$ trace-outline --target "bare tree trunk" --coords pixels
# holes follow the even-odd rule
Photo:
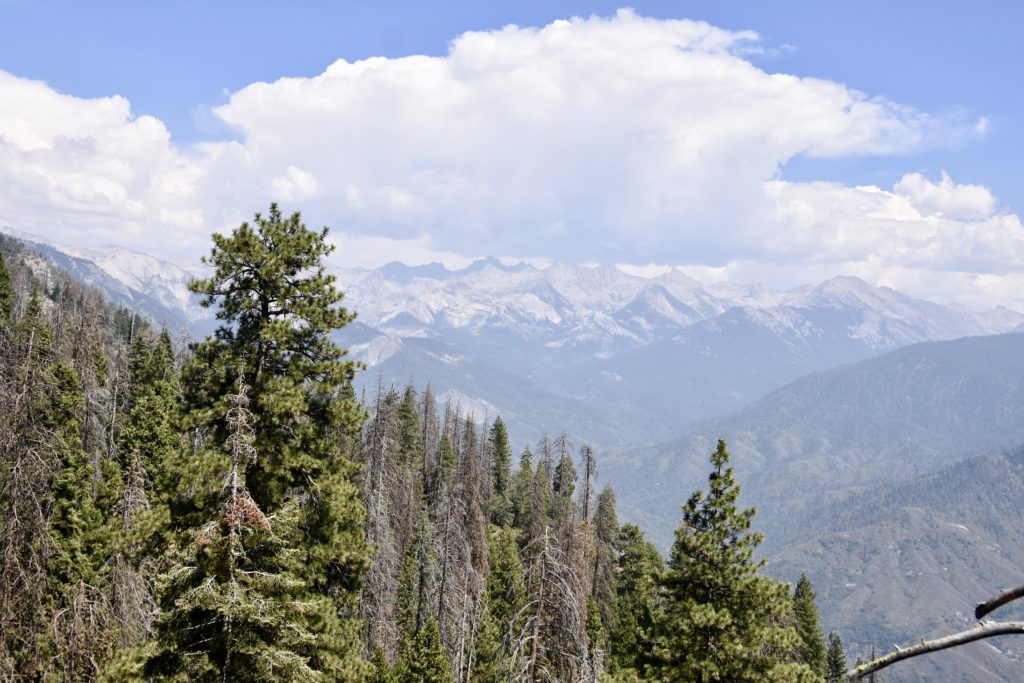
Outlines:
[[[922,641],[917,645],[896,651],[850,670],[847,674],[850,679],[860,679],[900,661],[926,654],[939,651],[983,639],[1003,635],[1024,633],[1024,621],[1011,621],[1009,622],[994,622],[986,623],[965,631],[931,641]]]

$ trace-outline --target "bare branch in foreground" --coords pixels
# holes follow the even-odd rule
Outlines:
[[[1024,585],[1020,585],[1006,590],[984,602],[977,604],[975,611],[975,617],[980,620],[987,615],[997,609],[1013,601],[1024,597]]]
[[[1010,621],[1006,622],[989,622],[965,631],[931,641],[922,640],[919,644],[905,649],[901,649],[850,670],[847,674],[848,678],[852,680],[859,679],[902,660],[987,638],[1003,635],[1024,633],[1024,621]]]

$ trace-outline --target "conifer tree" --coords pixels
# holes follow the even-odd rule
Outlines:
[[[606,485],[597,498],[597,503],[594,515],[593,532],[594,539],[591,584],[591,596],[606,628],[612,623],[615,608],[616,588],[616,566],[618,558],[618,550],[617,545],[619,530],[615,504],[615,494],[610,485]]]
[[[826,679],[827,683],[841,683],[846,679],[847,663],[845,651],[840,636],[834,632],[830,632],[828,639],[828,646],[826,664]]]
[[[619,552],[615,587],[616,591],[614,616],[610,625],[611,659],[612,671],[627,679],[639,676],[651,661],[650,641],[657,611],[657,583],[663,569],[663,561],[656,548],[644,538],[641,529],[633,524],[622,525],[617,543]]]
[[[395,521],[396,546],[403,555],[414,534],[424,502],[424,488],[425,484],[424,467],[425,457],[415,390],[410,384],[406,389],[397,408],[398,434],[398,477],[395,506],[399,512]]]
[[[92,583],[95,578],[94,572],[102,560],[90,554],[102,519],[94,505],[93,494],[94,476],[81,442],[80,413],[85,403],[78,377],[70,364],[59,362],[49,369],[52,384],[49,388],[44,428],[53,434],[53,445],[58,458],[56,478],[53,483],[54,508],[50,526],[55,551],[50,561],[49,571],[51,580],[55,582],[54,594],[66,593],[81,581]]]
[[[793,612],[795,619],[795,626],[801,641],[799,649],[801,660],[809,666],[814,673],[820,677],[825,675],[826,669],[826,649],[822,632],[819,623],[817,608],[815,603],[816,597],[812,585],[805,575],[801,575],[793,593]]]
[[[525,447],[520,455],[519,466],[514,475],[512,487],[512,499],[511,503],[513,519],[512,523],[516,528],[524,531],[528,529],[531,516],[534,481],[534,475],[532,461],[532,453],[529,448]]]
[[[13,315],[14,303],[14,293],[11,274],[6,262],[4,255],[0,252],[0,329],[6,327],[9,323]]]
[[[47,567],[52,611],[50,636],[53,650],[51,665],[64,680],[90,680],[99,674],[99,663],[107,658],[112,640],[112,626],[107,600],[98,590],[97,576],[104,560],[103,516],[95,505],[95,476],[82,442],[80,416],[85,402],[78,375],[69,363],[57,362],[47,370],[49,382],[43,428],[52,435],[51,447],[55,456],[56,475],[52,484],[53,508],[49,531],[52,551]]]
[[[441,640],[441,633],[435,620],[429,620],[425,626],[413,634],[406,645],[396,667],[398,683],[445,683],[451,680],[451,668]]]
[[[492,456],[492,484],[493,496],[491,504],[490,518],[492,523],[503,526],[511,523],[513,517],[512,496],[511,451],[506,426],[499,415],[491,427],[489,437],[489,443]]]
[[[490,571],[487,578],[481,628],[476,647],[476,663],[472,676],[473,682],[484,683],[511,679],[512,675],[509,652],[510,640],[522,629],[522,615],[520,611],[525,590],[522,565],[520,559],[515,529],[492,527],[490,538]]]
[[[708,482],[708,492],[696,491],[683,508],[683,523],[676,532],[663,585],[665,604],[657,629],[655,669],[662,682],[708,683],[712,681],[793,683],[814,680],[814,674],[805,664],[789,661],[800,640],[795,631],[780,623],[790,607],[788,588],[758,574],[763,564],[753,557],[762,536],[750,530],[754,509],[738,509],[739,488],[735,483],[725,442],[721,439],[711,458],[712,470]]]
[[[397,677],[382,648],[375,649],[371,658],[372,671],[366,683],[397,683]]]
[[[255,504],[269,516],[294,503],[299,515],[296,538],[276,537],[303,554],[297,574],[310,605],[305,614],[309,630],[316,634],[312,667],[337,680],[360,680],[368,672],[360,656],[359,625],[353,620],[361,579],[370,555],[363,533],[364,510],[353,480],[354,466],[343,451],[365,416],[350,386],[357,365],[328,336],[354,318],[341,304],[342,295],[324,269],[323,260],[334,248],[327,242],[327,229],[317,232],[307,229],[296,212],[286,219],[274,204],[266,217],[257,214],[253,224],[244,223],[229,235],[213,235],[214,247],[204,262],[214,270],[210,278],[192,282],[191,290],[203,296],[203,306],[217,306],[221,325],[213,336],[193,346],[193,357],[184,374],[189,425],[215,444],[228,437],[225,401],[241,367],[251,395],[255,447],[263,456],[246,469],[245,482]],[[217,492],[209,486],[193,485],[191,513],[184,509],[177,522],[186,526],[204,519],[216,505]],[[224,465],[223,458],[188,465],[208,478]],[[330,605],[321,608],[317,596],[330,596]]]
[[[160,552],[159,547],[170,540],[167,533],[170,506],[176,502],[178,492],[175,472],[182,450],[182,421],[181,388],[170,333],[165,329],[153,340],[144,334],[137,334],[132,342],[129,361],[129,372],[132,381],[127,403],[128,417],[117,448],[126,467],[133,459],[142,470],[141,474],[148,488],[149,511],[132,526],[136,528],[134,535],[153,554]]]
[[[166,680],[306,681],[323,680],[311,663],[315,636],[304,625],[303,611],[315,606],[300,579],[301,553],[284,542],[291,534],[297,514],[293,503],[271,518],[264,514],[245,487],[244,471],[257,458],[245,386],[241,383],[226,420],[233,431],[225,445],[231,461],[223,489],[223,501],[217,517],[199,529],[186,557],[164,576],[162,607],[157,623],[157,639],[143,668],[144,677]]]

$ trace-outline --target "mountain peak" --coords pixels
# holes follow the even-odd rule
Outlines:
[[[476,260],[464,268],[455,272],[467,274],[480,271],[488,267],[492,267],[502,271],[511,273],[518,272],[532,268],[533,267],[522,261],[509,265],[504,264],[501,260],[493,256],[488,256]]]
[[[378,272],[387,279],[394,280],[404,283],[410,282],[417,277],[442,280],[447,278],[454,273],[443,264],[438,262],[433,262],[426,264],[411,266],[399,261],[392,261],[379,268]]]

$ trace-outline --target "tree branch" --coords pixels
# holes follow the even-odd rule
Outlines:
[[[1024,597],[1024,585],[1020,585],[1006,590],[993,597],[988,600],[977,605],[975,611],[975,617],[980,620],[987,615],[997,609],[1013,601]]]
[[[850,670],[847,674],[848,678],[853,680],[862,678],[870,674],[900,661],[921,655],[1000,635],[1024,633],[1024,621],[1009,621],[1007,622],[989,622],[965,631],[931,641],[922,640],[919,644],[905,649],[901,649]],[[991,603],[998,599],[998,595]]]

